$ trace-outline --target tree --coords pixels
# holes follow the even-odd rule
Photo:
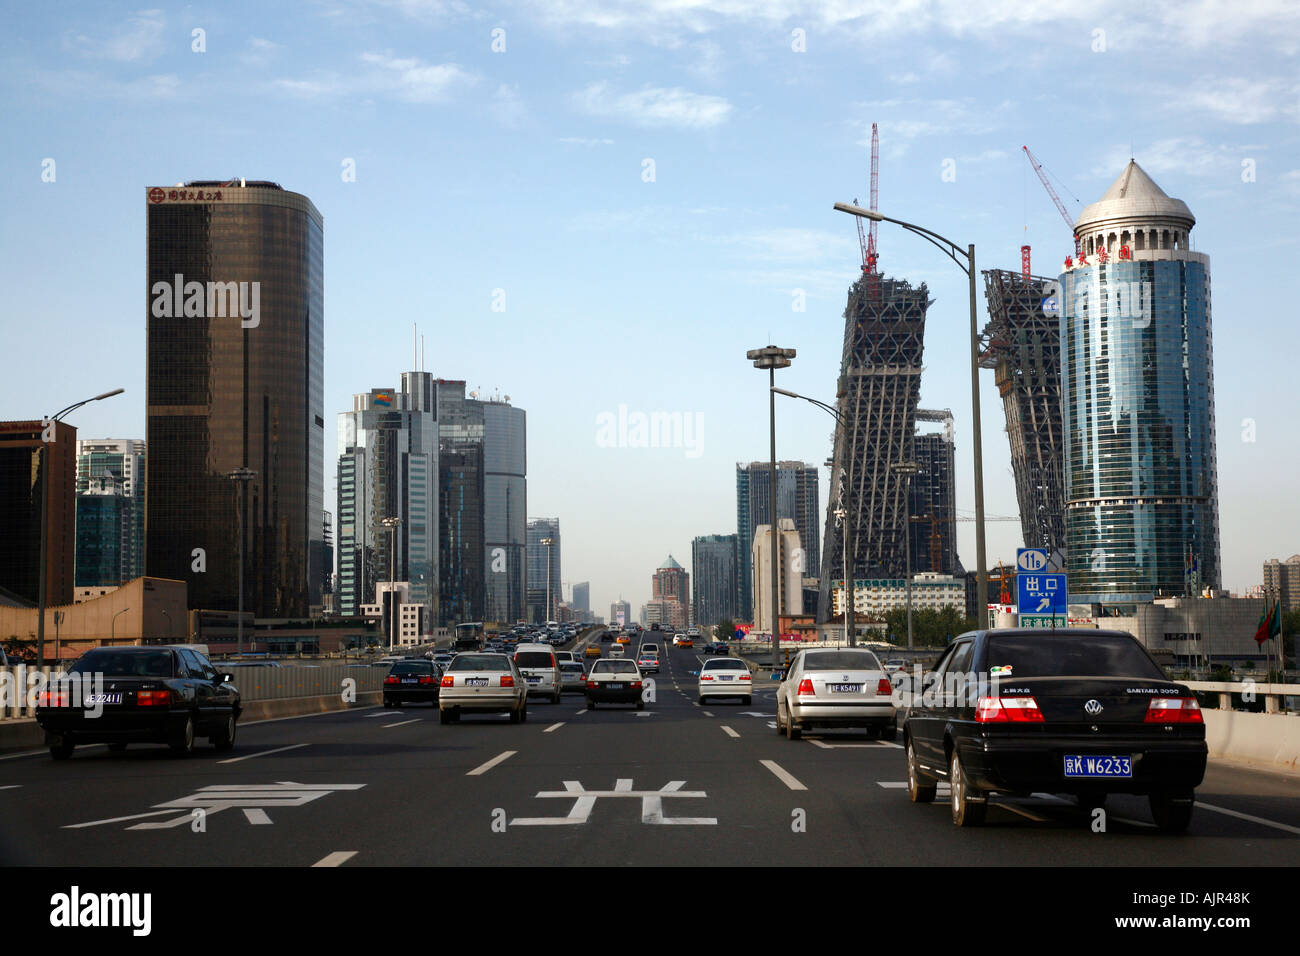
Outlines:
[[[715,640],[724,640],[728,641],[734,638],[736,627],[734,621],[728,617],[720,620],[716,626]]]
[[[978,625],[975,619],[966,617],[957,607],[946,606],[937,610],[925,608],[921,609],[913,608],[913,643],[917,646],[943,646],[961,633],[976,629]],[[906,646],[907,624],[907,608],[899,606],[888,611],[885,616],[890,642]]]

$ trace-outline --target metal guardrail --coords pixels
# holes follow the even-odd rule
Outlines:
[[[1264,713],[1293,713],[1300,709],[1300,684],[1256,682],[1249,680],[1237,682],[1202,681],[1182,681],[1189,689],[1202,695],[1217,694],[1218,710],[1234,710],[1233,695],[1241,695],[1245,701],[1257,701],[1262,699]]]

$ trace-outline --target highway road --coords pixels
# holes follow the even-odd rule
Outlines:
[[[510,725],[504,715],[465,717],[458,725],[439,725],[436,711],[419,705],[392,711],[377,707],[241,725],[236,751],[222,755],[202,743],[190,759],[175,759],[165,747],[138,746],[116,755],[101,746],[81,748],[70,761],[53,762],[44,751],[0,758],[0,864],[59,866],[651,865],[942,866],[995,864],[1109,866],[1292,866],[1300,859],[1300,786],[1294,778],[1211,763],[1188,834],[1156,833],[1144,798],[1112,798],[1103,833],[1070,800],[1046,796],[994,800],[985,827],[960,831],[952,825],[944,789],[933,805],[912,805],[906,796],[903,750],[852,732],[824,732],[793,742],[775,734],[773,684],[758,680],[752,707],[729,701],[695,702],[696,651],[669,648],[646,710],[607,704],[592,712],[577,693],[557,705],[532,700],[526,724]]]

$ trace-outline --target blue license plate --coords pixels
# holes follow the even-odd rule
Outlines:
[[[1132,778],[1132,757],[1127,756],[1064,755],[1064,776],[1068,778]]]

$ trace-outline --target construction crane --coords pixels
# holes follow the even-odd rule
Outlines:
[[[872,220],[868,232],[864,230],[862,217],[855,217],[862,259],[861,269],[864,274],[870,275],[877,272],[877,222]],[[878,125],[873,122],[872,129],[870,188],[870,210],[878,211],[879,155]],[[854,204],[858,206],[858,200],[855,196]]]
[[[1052,186],[1041,164],[1027,146],[1021,146],[1035,172],[1063,218],[1073,234],[1074,221],[1056,191]],[[1022,247],[1022,266],[1027,266],[1028,254],[1028,247]],[[1079,237],[1074,235],[1075,256],[1079,255],[1081,247]]]

